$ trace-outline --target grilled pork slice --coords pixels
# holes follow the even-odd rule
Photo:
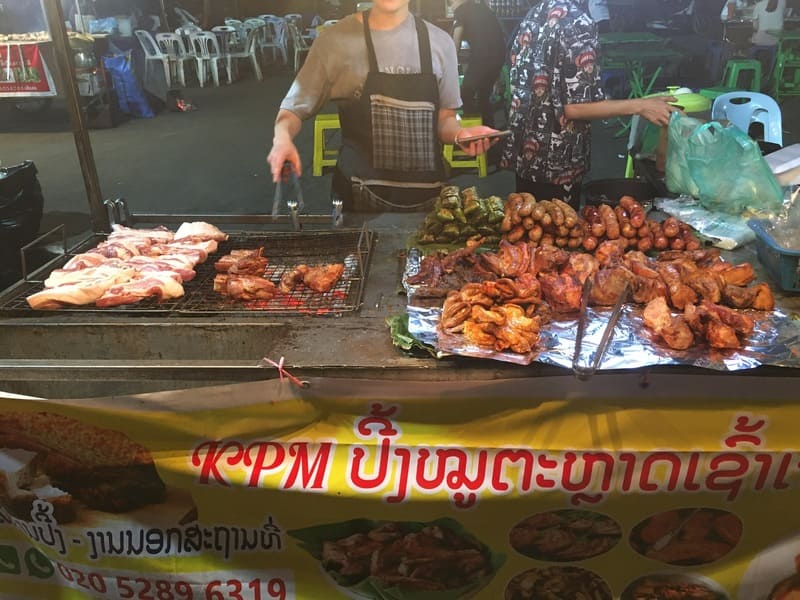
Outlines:
[[[181,240],[187,238],[198,238],[208,240],[224,241],[228,239],[228,235],[213,225],[205,222],[184,222],[178,229],[174,236],[174,240]]]
[[[220,273],[225,273],[247,275],[263,275],[269,260],[262,256],[263,250],[263,246],[256,249],[236,249],[231,251],[231,253],[220,258],[214,265],[216,271]]]
[[[297,265],[294,269],[285,273],[282,277],[280,283],[280,290],[284,293],[289,294],[297,284],[303,283],[307,287],[316,292],[322,293],[330,291],[334,287],[344,271],[344,265],[341,263],[330,263],[310,267],[304,264]]]
[[[44,290],[27,297],[27,302],[32,309],[56,309],[66,305],[84,305],[93,303],[104,294],[110,288],[116,284],[129,280],[135,272],[134,268],[120,270],[114,274],[99,278],[89,279],[68,285],[64,285]]]
[[[166,488],[158,474],[149,451],[118,431],[96,427],[68,417],[48,412],[9,412],[0,414],[0,445],[33,452],[38,455],[39,469],[49,477],[49,483],[31,486],[31,492],[35,494],[39,491],[45,499],[63,497],[57,492],[62,491],[91,508],[111,512],[120,512],[163,501],[166,494]]]
[[[147,274],[122,284],[112,286],[95,302],[98,307],[109,307],[136,303],[146,298],[154,296],[161,300],[178,298],[184,295],[184,289],[180,282],[181,278],[179,273],[168,271],[162,271]]]
[[[233,299],[246,301],[259,300],[270,300],[275,294],[276,287],[272,282],[262,277],[250,275],[241,275],[219,274],[215,276],[213,290]]]

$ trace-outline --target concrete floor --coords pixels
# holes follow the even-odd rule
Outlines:
[[[114,128],[91,130],[91,140],[104,198],[125,197],[133,212],[247,213],[269,213],[274,192],[265,161],[272,137],[272,124],[279,104],[294,75],[287,69],[267,68],[264,82],[255,81],[249,73],[230,86],[185,89],[184,94],[199,110],[187,113],[162,111],[154,119],[131,119]],[[29,158],[36,162],[46,201],[42,231],[64,222],[70,235],[89,230],[88,205],[66,110],[62,102],[56,101],[50,110],[34,117],[19,114],[8,102],[0,104],[0,160],[9,165]],[[627,135],[617,137],[619,122],[594,122],[592,169],[587,180],[623,176]],[[297,140],[304,166],[301,182],[309,212],[329,213],[330,173],[317,178],[311,175],[312,124],[308,122]],[[488,177],[480,179],[472,171],[454,175],[453,183],[460,186],[477,185],[482,194],[506,195],[514,186],[512,173],[491,169]],[[676,41],[694,56],[680,72],[669,74],[669,82],[692,86],[707,85],[698,64],[702,64],[705,45],[694,37]],[[800,98],[789,99],[783,103],[784,144],[800,141]]]

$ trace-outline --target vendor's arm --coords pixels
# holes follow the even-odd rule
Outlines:
[[[474,156],[486,152],[498,139],[490,140],[486,138],[463,144],[459,143],[457,139],[473,136],[490,134],[498,131],[488,126],[481,125],[463,128],[456,116],[456,111],[451,109],[441,109],[439,112],[438,129],[440,141],[445,144],[458,144],[466,153]]]
[[[285,162],[289,160],[295,173],[299,174],[303,171],[297,148],[293,141],[296,136],[301,130],[302,120],[290,110],[280,109],[276,120],[274,130],[273,144],[267,158],[272,173],[273,181],[277,183],[280,179],[281,171]]]
[[[566,118],[570,120],[586,120],[603,119],[633,115],[637,115],[659,126],[664,126],[668,125],[671,113],[679,109],[669,103],[677,101],[674,96],[655,96],[647,98],[636,98],[620,100],[606,100],[595,102],[578,103],[566,104],[564,111]]]
[[[453,32],[453,38],[457,52],[461,49],[461,45],[463,38],[464,31],[464,27],[460,25],[455,25]]]
[[[275,122],[272,146],[267,158],[274,182],[278,182],[284,163],[288,160],[297,175],[301,174],[302,166],[298,150],[293,141],[301,130],[302,122],[317,114],[330,97],[332,81],[326,63],[327,52],[337,42],[324,30],[312,46],[306,59],[282,102]]]

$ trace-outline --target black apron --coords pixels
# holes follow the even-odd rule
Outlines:
[[[415,17],[420,58],[421,74],[392,74],[379,72],[369,27],[369,10],[363,13],[363,25],[369,63],[369,70],[360,98],[351,102],[342,102],[339,106],[342,142],[334,178],[334,193],[343,200],[345,210],[360,212],[389,211],[414,211],[428,208],[440,191],[444,177],[442,150],[438,137],[439,87],[433,71],[430,44],[427,28],[422,19]]]

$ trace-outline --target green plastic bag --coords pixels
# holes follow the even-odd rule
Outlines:
[[[666,159],[665,182],[669,191],[678,194],[683,194],[698,198],[700,191],[690,173],[687,158],[690,136],[704,123],[697,119],[673,111],[670,121],[668,131],[668,142]]]
[[[783,201],[783,193],[777,180],[764,159],[757,143],[745,133],[732,126],[724,127],[717,121],[701,124],[695,119],[674,113],[670,123],[667,163],[667,185],[670,191],[689,194],[697,198],[702,206],[709,210],[733,214],[740,214],[746,211],[767,215],[780,212]],[[686,133],[691,127],[695,128],[687,137]],[[673,139],[677,140],[673,149]],[[670,164],[671,157],[675,162]]]

